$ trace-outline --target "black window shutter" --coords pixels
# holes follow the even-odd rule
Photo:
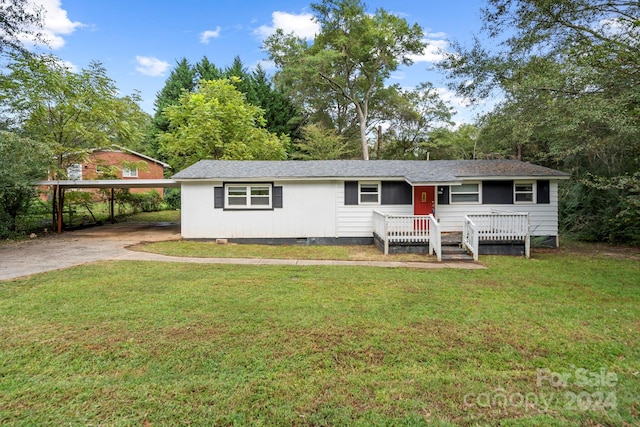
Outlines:
[[[482,204],[514,204],[514,199],[513,181],[483,181],[482,186]]]
[[[344,187],[345,199],[345,205],[358,205],[358,181],[345,181]]]
[[[381,205],[412,205],[412,187],[404,181],[383,181],[381,184]]]
[[[281,186],[274,186],[273,189],[273,208],[283,208],[283,187]]]
[[[550,180],[537,180],[537,203],[542,204],[550,204]]]
[[[224,187],[214,187],[214,208],[220,208],[220,209],[224,208]]]
[[[440,205],[448,205],[449,203],[449,193],[450,187],[448,186],[438,186],[437,189],[437,196],[438,202],[436,202]]]

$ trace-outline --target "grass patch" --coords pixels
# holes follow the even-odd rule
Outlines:
[[[118,218],[119,222],[179,222],[181,218],[180,210],[160,210],[162,211],[148,212],[141,212],[128,215]]]
[[[252,258],[285,259],[334,260],[383,261],[409,261],[426,262],[435,261],[435,258],[416,254],[405,254],[385,255],[372,245],[338,245],[320,246],[286,245],[226,244],[217,244],[213,242],[178,241],[168,241],[142,244],[129,248],[136,250],[171,256],[192,257]]]
[[[0,283],[0,423],[16,425],[60,424],[77,425],[168,425],[192,423],[198,425],[570,425],[632,425],[640,415],[640,334],[640,265],[634,260],[595,256],[541,254],[531,260],[514,257],[483,257],[487,271],[376,269],[349,267],[236,266],[123,262],[104,262]],[[541,367],[560,374],[572,374],[565,387],[535,380]],[[575,375],[581,367],[588,374],[615,374],[616,382],[594,381],[585,385]],[[580,396],[581,401],[571,402],[571,396]]]

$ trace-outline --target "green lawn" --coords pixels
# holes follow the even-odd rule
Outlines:
[[[636,257],[538,253],[530,260],[514,257],[483,257],[487,270],[411,270],[349,267],[229,266],[168,263],[105,262],[0,283],[0,424],[23,425],[490,425],[632,425],[640,416],[640,264]]]
[[[140,212],[125,216],[119,219],[119,221],[126,222],[180,222],[180,210],[160,210],[162,211],[146,212]]]
[[[315,260],[349,260],[372,261],[397,261],[420,262],[435,262],[436,258],[418,254],[405,254],[385,255],[373,245],[313,245],[309,246],[303,245],[269,245],[247,244],[218,244],[211,242],[185,241],[166,241],[140,244],[129,249],[161,254],[171,256],[242,258],[298,259]]]

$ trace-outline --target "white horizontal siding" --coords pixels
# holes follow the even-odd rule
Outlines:
[[[221,182],[200,182],[196,183],[185,183],[181,184],[181,233],[183,238],[196,238],[217,237],[213,234],[216,227],[213,223],[215,217],[213,212],[214,208],[214,187],[222,185]]]
[[[184,238],[294,238],[317,237],[371,237],[373,230],[373,210],[395,215],[413,215],[413,205],[344,205],[344,181],[301,181],[297,182],[275,182],[274,185],[283,187],[283,208],[271,210],[237,211],[214,209],[214,186],[223,186],[222,182],[182,183],[182,234]],[[485,214],[494,211],[530,212],[532,236],[554,236],[558,235],[557,214],[558,199],[557,182],[552,181],[550,187],[550,204],[483,205],[479,204],[436,205],[436,216],[444,232],[461,231],[464,216],[470,214]]]
[[[345,205],[344,182],[338,182],[336,187],[337,225],[337,232],[339,237],[372,237],[373,233],[373,211],[376,210],[382,213],[402,215],[409,215],[413,214],[413,205],[407,205]]]
[[[460,204],[438,205],[436,208],[436,216],[440,223],[443,232],[462,231],[463,216],[473,214],[487,214],[495,211],[518,212],[530,212],[531,236],[558,236],[558,187],[557,182],[552,181],[550,184],[550,204],[516,204],[494,205],[472,204]]]
[[[187,238],[285,238],[336,237],[335,210],[335,182],[325,181],[315,181],[313,182],[298,182],[274,183],[274,186],[283,186],[283,207],[270,210],[234,210],[214,209],[214,186],[223,186],[222,182],[211,182],[200,184],[188,183],[182,184],[182,237]]]

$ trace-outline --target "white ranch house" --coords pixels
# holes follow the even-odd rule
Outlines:
[[[566,173],[533,164],[512,160],[407,161],[400,160],[260,161],[229,161],[203,160],[174,175],[173,179],[180,184],[182,193],[181,235],[186,239],[224,239],[239,242],[326,244],[369,244],[375,241],[386,252],[395,247],[420,246],[440,256],[441,238],[448,233],[462,232],[465,246],[476,258],[483,242],[511,244],[517,242],[528,245],[529,239],[552,246],[558,246],[558,181],[570,177]]]

